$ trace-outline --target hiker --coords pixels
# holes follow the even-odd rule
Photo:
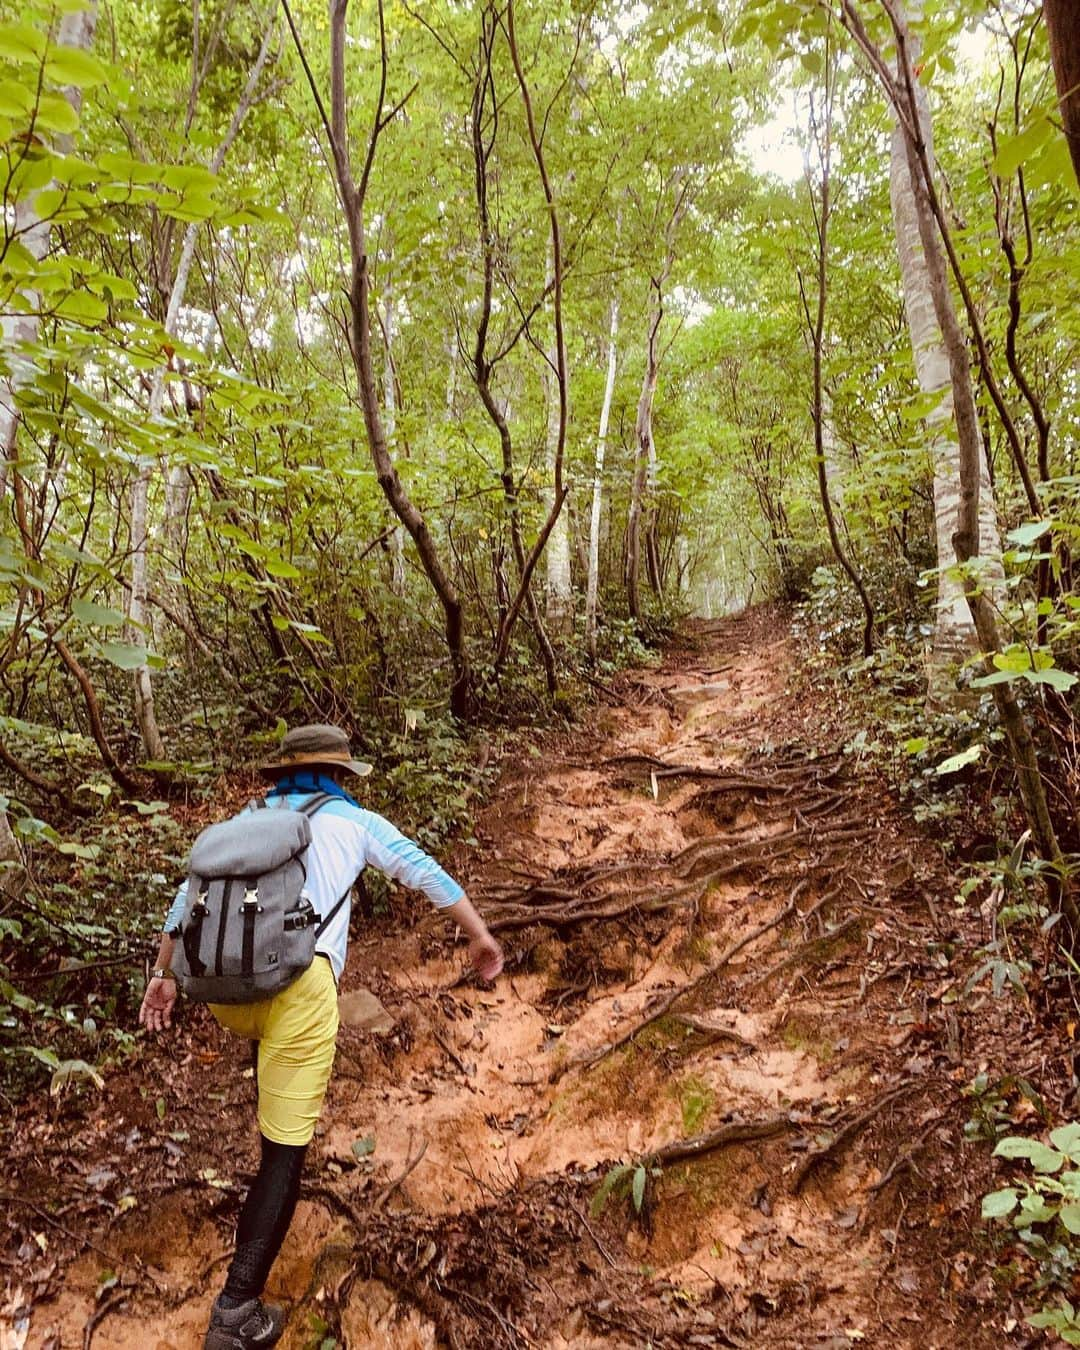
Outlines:
[[[157,961],[140,1009],[139,1022],[154,1033],[170,1026],[177,994],[177,970],[187,992],[207,1000],[220,1025],[255,1042],[261,1160],[238,1221],[235,1251],[223,1291],[214,1304],[203,1350],[257,1350],[275,1344],[284,1329],[283,1311],[259,1298],[295,1212],[304,1157],[319,1116],[332,1067],[338,1023],[337,986],[345,963],[352,887],[367,864],[424,893],[436,907],[447,911],[469,939],[470,960],[479,977],[492,981],[503,968],[503,953],[461,888],[438,864],[382,817],[361,807],[346,791],[342,783],[370,773],[372,766],[352,758],[346,734],[328,724],[297,727],[284,736],[277,759],[259,770],[273,785],[266,797],[230,821],[205,830],[192,851],[189,880],[180,889],[166,919]],[[273,976],[279,954],[254,937],[258,916],[273,910],[275,888],[291,866],[299,878],[283,920],[277,916],[275,948],[288,946],[281,929],[301,928],[307,941],[314,939],[314,957],[298,977],[270,997],[251,997],[250,989]],[[229,838],[235,854],[263,847],[257,881],[228,879],[228,862],[214,870],[199,859],[215,851],[219,860],[228,854]],[[216,978],[229,963],[229,938],[243,943],[243,977],[229,985]],[[300,848],[276,842],[285,826],[300,830]],[[210,1002],[208,991],[223,988],[232,1002]],[[275,819],[274,807],[289,813]],[[232,903],[243,889],[243,904]],[[189,904],[189,888],[199,892]]]

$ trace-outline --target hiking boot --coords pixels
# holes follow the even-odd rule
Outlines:
[[[275,1344],[282,1334],[285,1319],[282,1310],[277,1306],[263,1304],[259,1299],[250,1299],[234,1309],[223,1309],[215,1302],[204,1344],[204,1350],[262,1350]]]

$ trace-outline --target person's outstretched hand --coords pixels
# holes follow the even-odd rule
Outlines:
[[[489,933],[483,936],[474,938],[469,943],[469,956],[473,968],[480,977],[486,980],[494,980],[502,971],[504,964],[504,957],[502,949],[498,942]]]
[[[140,1025],[145,1026],[150,1032],[155,1033],[171,1026],[173,1009],[177,998],[177,988],[175,980],[167,978],[152,978],[148,985],[140,1008],[138,1020]]]

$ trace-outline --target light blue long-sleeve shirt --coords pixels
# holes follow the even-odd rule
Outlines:
[[[366,866],[371,866],[405,885],[423,892],[436,908],[449,908],[465,895],[463,888],[417,845],[382,816],[339,798],[332,798],[311,819],[312,842],[308,850],[306,890],[316,912],[327,916],[340,898],[348,892]],[[316,951],[327,956],[339,981],[345,964],[351,906],[351,895],[316,941]],[[164,931],[171,934],[179,929],[186,898],[186,882],[181,885],[165,920]],[[279,807],[297,810],[312,796],[308,792],[268,798],[268,809]]]

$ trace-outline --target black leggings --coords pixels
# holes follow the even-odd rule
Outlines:
[[[224,1289],[224,1300],[234,1306],[260,1295],[293,1218],[299,1194],[301,1176],[307,1145],[281,1145],[261,1135],[261,1162],[239,1216],[235,1251]]]

